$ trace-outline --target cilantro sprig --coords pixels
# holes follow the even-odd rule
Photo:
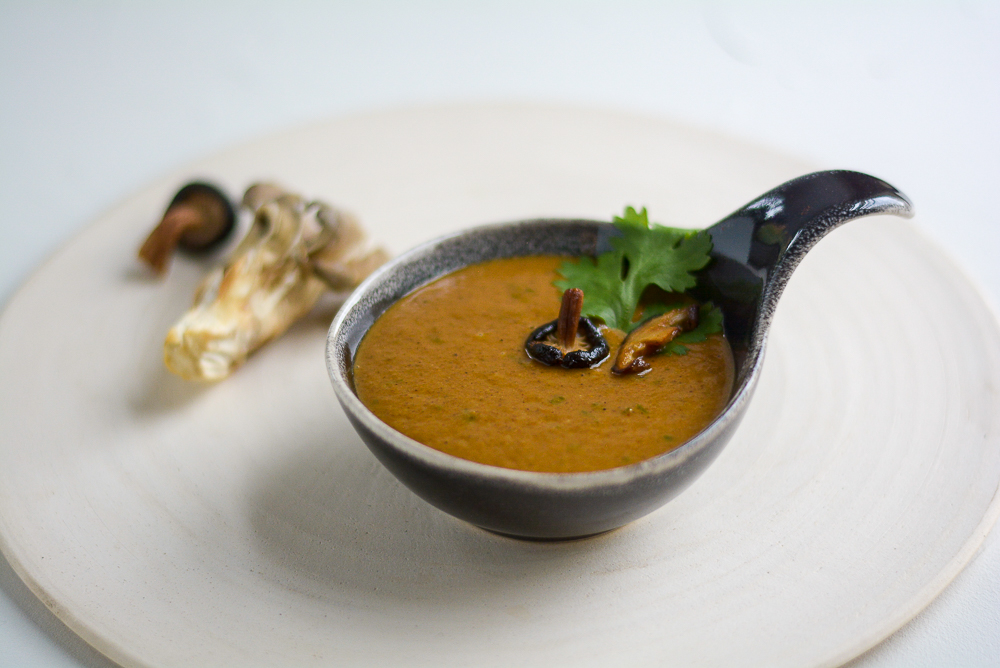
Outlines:
[[[609,326],[628,332],[640,323],[632,321],[645,288],[654,285],[668,293],[681,293],[696,286],[695,272],[708,264],[712,247],[711,237],[706,232],[679,229],[649,223],[647,209],[637,210],[627,206],[622,217],[615,217],[613,223],[622,235],[611,240],[612,249],[594,259],[585,257],[576,262],[564,262],[558,270],[564,279],[554,282],[559,289],[580,288],[584,293],[583,315],[600,319]],[[663,352],[687,354],[686,344],[704,341],[708,334],[721,331],[722,311],[708,303],[702,306],[697,328],[680,336],[664,348]],[[671,306],[664,304],[647,304],[643,313],[645,319],[666,312]]]

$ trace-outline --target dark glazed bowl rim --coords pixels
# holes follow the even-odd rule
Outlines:
[[[384,443],[429,467],[482,479],[551,491],[577,491],[627,485],[641,478],[654,477],[682,466],[702,453],[710,443],[722,435],[733,420],[739,420],[757,382],[764,346],[754,358],[743,361],[750,370],[733,390],[729,402],[716,418],[699,433],[675,449],[637,463],[610,469],[584,472],[538,472],[504,468],[463,459],[437,450],[405,435],[384,423],[367,408],[355,394],[350,376],[354,350],[349,350],[345,324],[354,321],[367,298],[401,271],[433,256],[447,244],[489,233],[561,226],[591,225],[609,232],[614,229],[612,223],[579,219],[531,219],[527,220],[477,226],[441,236],[419,245],[387,262],[360,284],[341,306],[329,330],[326,349],[327,368],[335,394],[345,410]],[[388,303],[381,304],[382,310],[368,321],[360,340],[377,317],[404,295],[456,269],[475,263],[470,262],[436,273],[428,279],[414,283]],[[554,253],[515,252],[479,259],[485,261],[499,257],[522,257]]]

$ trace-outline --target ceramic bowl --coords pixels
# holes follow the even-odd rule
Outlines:
[[[457,458],[421,444],[386,425],[362,404],[353,390],[351,367],[357,346],[375,319],[397,300],[423,284],[467,265],[496,258],[529,255],[592,255],[602,250],[614,229],[610,224],[583,221],[539,220],[473,229],[434,241],[398,257],[369,280],[345,303],[331,329],[326,357],[336,395],[358,433],[382,464],[418,495],[445,512],[491,531],[522,537],[554,539],[589,535],[616,528],[657,508],[684,489],[718,455],[742,417],[757,376],[742,385],[724,415],[694,439],[672,452],[629,466],[587,473],[544,473],[506,469]]]
[[[609,250],[617,229],[611,224],[582,220],[533,220],[475,228],[429,242],[394,259],[366,280],[343,305],[329,332],[326,361],[336,395],[363,441],[387,469],[423,499],[454,516],[491,531],[522,538],[563,539],[592,535],[617,528],[660,507],[691,484],[719,454],[743,418],[759,376],[768,326],[780,293],[801,257],[827,231],[844,221],[874,213],[910,214],[910,202],[890,185],[867,175],[840,171],[809,174],[771,190],[709,229],[714,245],[711,264],[698,275],[697,297],[721,306],[725,319],[725,331],[736,360],[736,382],[727,408],[699,434],[674,450],[641,462],[608,470],[574,473],[545,473],[506,469],[464,460],[423,445],[386,425],[360,402],[352,385],[352,363],[357,347],[373,322],[400,298],[428,282],[467,265],[499,258],[535,255],[593,256]]]

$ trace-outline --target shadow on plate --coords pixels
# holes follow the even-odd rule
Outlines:
[[[314,434],[292,434],[287,442],[302,444],[284,451],[252,485],[249,512],[258,551],[272,567],[275,582],[323,599],[369,600],[376,598],[444,606],[480,602],[493,596],[545,591],[547,596],[560,594],[552,590],[571,581],[575,571],[584,576],[588,563],[602,562],[601,556],[613,550],[629,528],[579,541],[548,543],[525,541],[495,535],[460,521],[430,506],[396,481],[368,451],[337,406],[331,400],[331,412],[336,411],[336,437],[331,441],[317,441]]]

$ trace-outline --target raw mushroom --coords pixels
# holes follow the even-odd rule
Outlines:
[[[282,186],[272,183],[263,182],[256,183],[247,188],[243,196],[242,205],[254,213],[264,204],[287,194],[292,194]]]
[[[383,248],[371,248],[366,242],[367,235],[356,219],[348,213],[337,209],[321,201],[313,201],[305,206],[313,211],[313,220],[305,220],[306,224],[312,223],[320,228],[311,234],[308,251],[310,264],[318,277],[326,282],[333,292],[342,292],[352,290],[375,269],[385,263],[390,257]],[[264,204],[291,193],[276,183],[261,182],[251,185],[244,194],[242,205],[255,212]]]
[[[235,215],[233,207],[224,193],[213,185],[200,182],[192,182],[181,188],[169,204],[160,222],[148,237],[140,249],[139,256],[158,274],[163,274],[173,253],[178,246],[188,251],[202,251],[210,248],[223,240],[235,226]]]
[[[249,354],[268,341],[280,335],[295,321],[310,311],[323,293],[331,289],[331,283],[315,263],[330,256],[349,268],[335,283],[338,290],[351,288],[389,257],[382,249],[368,250],[365,236],[358,223],[344,224],[347,216],[320,202],[304,202],[302,198],[270,184],[258,184],[249,189],[243,201],[255,210],[254,222],[227,264],[214,270],[203,280],[196,293],[194,305],[167,334],[164,351],[165,363],[170,371],[188,380],[215,381],[223,379],[244,362]]]
[[[366,236],[365,232],[356,219],[348,213],[342,212],[322,204],[316,214],[333,236],[327,243],[323,244],[310,253],[310,261],[315,274],[326,282],[330,289],[336,292],[351,290],[355,287],[371,273],[389,259],[388,253],[382,248],[369,248],[365,242]]]

